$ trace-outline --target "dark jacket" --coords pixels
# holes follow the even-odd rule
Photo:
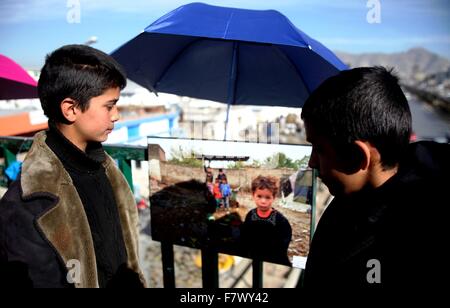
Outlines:
[[[14,274],[11,266],[21,269],[25,268],[34,287],[68,287],[67,273],[75,268],[73,260],[79,262],[80,280],[74,287],[98,287],[98,281],[94,246],[90,228],[82,203],[70,177],[61,162],[45,143],[46,133],[41,132],[35,135],[33,144],[24,161],[20,179],[12,184],[0,202],[0,262],[5,273]],[[109,155],[103,165],[112,187],[118,210],[127,256],[127,266],[142,278],[138,263],[138,219],[137,210],[133,196],[124,177],[116,167]]]
[[[444,224],[440,223],[444,206],[448,206],[448,184],[450,145],[428,142],[410,144],[409,155],[400,163],[398,173],[377,189],[367,189],[346,197],[336,197],[326,210],[320,220],[312,242],[306,266],[303,286],[307,287],[320,286],[342,287],[347,286],[387,286],[410,285],[417,286],[438,283],[438,276],[443,275],[442,270],[447,265],[441,259],[443,255],[443,246],[449,240],[444,238]]]

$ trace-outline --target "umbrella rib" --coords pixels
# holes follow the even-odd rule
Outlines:
[[[226,141],[228,124],[229,119],[229,115],[231,104],[234,103],[235,99],[236,86],[237,80],[237,74],[238,52],[238,48],[239,46],[237,41],[233,41],[233,50],[232,61],[230,70],[230,74],[231,80],[229,80],[227,98],[227,109],[225,126],[224,137],[224,141]]]
[[[306,43],[307,47],[311,49],[311,46],[309,40],[307,40],[305,36],[308,36],[304,33],[293,24],[286,16],[282,15],[285,20],[292,28],[301,38],[305,43]]]
[[[171,60],[164,70],[161,70],[161,73],[156,80],[153,86],[154,89],[157,90],[156,88],[158,83],[160,82],[162,77],[164,76],[165,72],[167,72],[173,64],[177,61],[181,54],[193,44],[202,39],[200,37],[196,38],[197,37],[191,37],[195,39],[194,40],[184,46]]]
[[[308,91],[308,95],[310,95],[312,91],[309,88],[308,84],[306,83],[302,73],[301,72],[297,67],[293,61],[291,59],[288,54],[279,50],[279,47],[276,48],[276,49],[278,53],[279,53],[285,56],[286,58],[295,70],[302,81],[302,82],[305,86],[306,90]],[[275,46],[277,45],[272,45]]]
[[[228,31],[229,26],[234,15],[234,13],[231,13],[231,14],[228,20],[227,21],[226,28],[224,32],[223,39],[227,39],[226,38]]]
[[[230,78],[228,88],[227,101],[230,105],[234,104],[235,98],[237,80],[238,58],[238,49],[239,45],[237,41],[233,41],[233,50],[232,61],[230,69]]]

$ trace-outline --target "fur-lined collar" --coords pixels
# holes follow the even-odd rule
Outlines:
[[[69,175],[65,170],[61,162],[45,143],[46,136],[46,132],[42,131],[35,135],[33,144],[22,166],[22,178],[21,182],[22,190],[22,197],[25,199],[31,195],[40,192],[46,192],[57,196],[61,185],[73,185],[72,180]],[[113,161],[108,155],[107,158],[103,165],[107,169]]]
[[[72,270],[74,259],[80,266],[80,281],[75,283],[75,287],[98,287],[97,268],[94,247],[90,227],[81,201],[69,174],[64,168],[62,163],[45,143],[46,132],[40,132],[35,135],[33,144],[23,163],[21,179],[22,199],[49,197],[55,199],[54,206],[48,209],[38,217],[36,223],[41,232],[67,267],[68,271]],[[144,285],[145,281],[139,267],[138,260],[138,218],[137,209],[134,198],[123,175],[115,166],[111,157],[107,155],[103,165],[107,176],[111,184],[118,209],[123,235],[128,257],[128,267],[139,274]]]

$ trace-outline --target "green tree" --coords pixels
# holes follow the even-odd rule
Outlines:
[[[174,148],[171,149],[171,158],[169,162],[179,165],[194,167],[199,167],[200,169],[203,165],[201,160],[197,158],[201,156],[193,150],[189,151],[185,151],[180,145],[178,149]]]
[[[288,168],[297,170],[301,168],[307,168],[309,159],[309,156],[306,156],[300,160],[294,160],[286,156],[286,154],[279,152],[265,159],[264,164],[264,165],[269,166],[272,168]]]

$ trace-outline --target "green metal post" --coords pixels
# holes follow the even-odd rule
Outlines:
[[[8,178],[4,172],[8,167],[10,165],[14,162],[16,161],[16,155],[13,154],[7,147],[8,146],[1,146],[2,151],[3,149],[4,165],[1,171],[0,178],[0,186],[5,187],[9,186],[10,182]]]
[[[5,159],[5,169],[9,167],[8,166],[17,160],[16,157],[16,155],[11,152],[7,147],[3,146],[2,147],[3,151],[3,155]]]
[[[132,176],[131,160],[121,159],[120,160],[119,158],[118,163],[119,168],[125,177],[129,185],[132,192],[134,193],[133,179]]]

